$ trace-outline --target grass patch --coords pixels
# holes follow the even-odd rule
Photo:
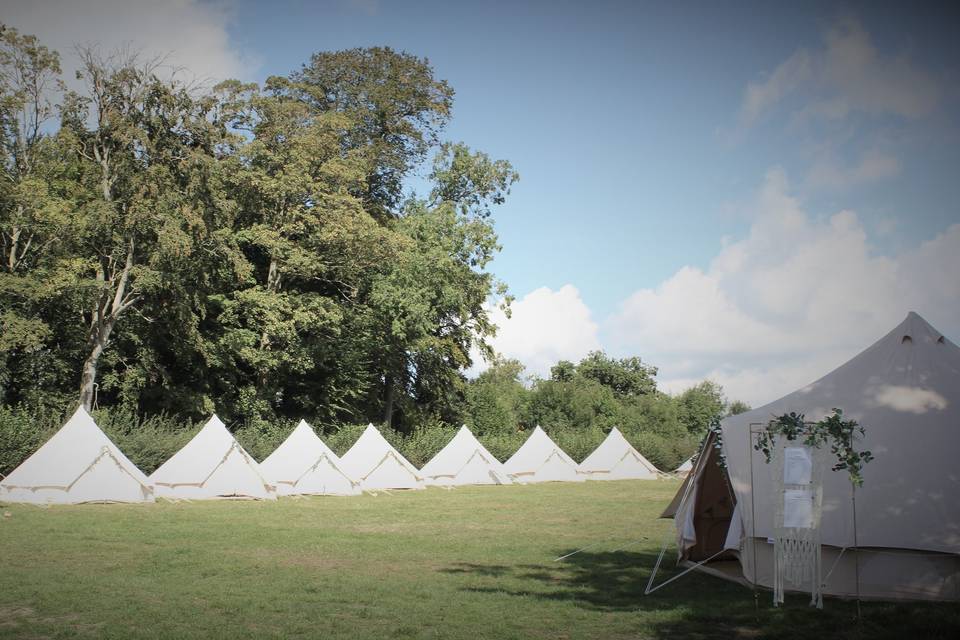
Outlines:
[[[398,492],[377,497],[284,499],[277,503],[235,502],[159,503],[155,505],[95,505],[47,508],[6,506],[9,517],[0,518],[0,638],[178,638],[187,637],[312,638],[663,638],[960,637],[960,608],[956,605],[866,603],[857,622],[854,603],[827,598],[823,613],[809,609],[803,596],[791,597],[784,608],[774,609],[769,592],[761,592],[757,603],[749,589],[695,573],[645,598],[642,591],[669,523],[656,518],[678,487],[676,481],[626,481]],[[557,564],[553,558],[600,540],[600,544]]]

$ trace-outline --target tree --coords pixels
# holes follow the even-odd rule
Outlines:
[[[727,409],[727,415],[729,416],[738,415],[747,412],[751,410],[751,406],[747,403],[743,401],[739,400],[735,400],[730,402]]]
[[[657,368],[643,363],[639,357],[630,357],[622,359],[609,358],[603,351],[593,351],[578,364],[577,373],[585,378],[595,380],[621,397],[634,397],[653,393],[656,389],[655,377],[657,373]]]
[[[466,417],[471,428],[476,435],[512,433],[516,431],[526,413],[526,408],[530,393],[523,381],[524,366],[517,360],[495,358],[489,367],[468,384],[465,395]]]
[[[50,273],[51,257],[57,250],[67,223],[67,210],[57,188],[61,166],[56,154],[56,141],[44,131],[55,112],[51,97],[61,88],[59,56],[38,43],[36,37],[18,34],[16,29],[0,26],[0,152],[2,156],[0,179],[0,329],[0,399],[11,381],[10,358],[24,360],[42,350],[53,333],[46,310],[49,293],[55,285]]]
[[[231,234],[249,265],[247,278],[235,288],[213,296],[213,311],[220,325],[214,348],[219,369],[232,382],[231,399],[242,412],[266,416],[289,405],[291,391],[302,401],[312,394],[315,400],[295,403],[291,409],[309,409],[326,419],[345,410],[361,396],[366,386],[363,376],[335,353],[340,333],[368,280],[396,251],[393,234],[379,226],[364,210],[362,200],[353,194],[363,190],[365,161],[362,151],[343,147],[342,140],[356,124],[348,114],[335,111],[318,112],[299,98],[304,88],[284,78],[269,78],[264,89],[231,81],[218,86],[223,111],[231,127],[247,136],[224,161],[228,186],[239,206]],[[308,375],[316,384],[305,384]]]
[[[213,102],[194,99],[186,86],[157,78],[154,62],[140,63],[135,56],[101,57],[91,48],[81,51],[82,66],[79,75],[86,83],[87,95],[69,95],[64,105],[61,134],[73,150],[77,187],[73,197],[75,222],[70,240],[72,257],[63,267],[72,271],[80,314],[86,327],[86,344],[80,384],[80,404],[89,409],[93,402],[100,359],[110,345],[119,322],[133,313],[141,314],[149,297],[174,289],[180,270],[190,267],[193,254],[212,239],[209,228],[216,200],[199,194],[210,186],[209,175],[219,137],[208,117]]]
[[[378,333],[383,349],[376,360],[383,363],[384,412],[383,421],[389,425],[392,418],[396,391],[402,388],[419,407],[431,407],[456,419],[451,403],[462,398],[464,379],[461,370],[471,366],[470,351],[474,346],[487,355],[493,354],[486,340],[495,332],[486,303],[491,296],[497,296],[507,305],[506,287],[485,269],[500,247],[493,227],[486,215],[478,214],[489,206],[485,198],[498,191],[489,187],[493,184],[511,185],[517,176],[508,162],[496,162],[498,169],[485,180],[473,183],[473,190],[452,191],[444,183],[472,170],[471,158],[479,163],[487,162],[486,156],[471,153],[460,145],[462,151],[456,168],[451,163],[453,156],[442,151],[435,174],[444,176],[435,186],[430,202],[412,198],[405,205],[404,213],[391,227],[405,239],[404,249],[386,276],[375,284],[371,294],[371,303],[382,322]],[[444,200],[440,193],[455,194],[460,200]]]
[[[366,177],[357,193],[363,200],[365,209],[376,218],[383,221],[396,214],[402,199],[403,178],[423,160],[438,141],[438,134],[450,117],[454,90],[444,81],[435,79],[429,61],[387,48],[375,47],[316,53],[291,79],[302,89],[301,99],[319,113],[338,113],[346,115],[354,124],[344,135],[342,143],[346,149],[362,151],[367,161]]]
[[[677,398],[679,420],[689,433],[699,435],[705,432],[711,422],[722,417],[724,412],[724,404],[723,391],[721,386],[711,381],[704,381],[681,393]]]

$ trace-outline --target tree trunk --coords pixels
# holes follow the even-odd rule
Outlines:
[[[387,427],[391,426],[395,393],[393,377],[388,373],[385,377],[385,387],[384,412],[382,422]]]
[[[80,404],[88,411],[92,409],[98,364],[100,358],[107,346],[114,327],[121,314],[128,308],[139,300],[139,296],[128,290],[130,274],[134,264],[135,241],[131,237],[128,242],[126,259],[122,270],[116,277],[108,277],[106,270],[100,269],[97,279],[104,283],[105,287],[91,315],[88,343],[89,353],[83,365],[80,389]],[[116,289],[111,299],[109,287],[105,283],[115,282]]]
[[[95,383],[99,358],[103,352],[102,346],[97,341],[83,365],[80,392],[80,403],[83,408],[89,412],[92,408],[95,391]]]

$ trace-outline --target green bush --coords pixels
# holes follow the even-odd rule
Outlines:
[[[56,409],[40,410],[19,407],[0,407],[0,474],[7,475],[18,466],[54,434],[64,420],[63,415]]]
[[[179,417],[163,413],[145,417],[139,416],[130,408],[116,407],[108,409],[99,409],[93,413],[94,420],[101,429],[133,463],[145,473],[149,475],[181,448],[199,431],[203,423],[190,421]]]
[[[456,433],[456,428],[446,424],[435,418],[415,428],[413,432],[403,440],[399,450],[417,469],[421,468],[452,440]]]
[[[343,456],[353,445],[359,438],[368,425],[361,424],[359,425],[342,425],[330,433],[321,436],[329,448],[338,456]]]
[[[569,428],[565,429],[544,429],[559,447],[578,463],[582,461],[600,445],[606,437],[606,433],[597,428],[578,429]]]
[[[234,436],[244,449],[260,463],[275,450],[292,432],[297,423],[286,423],[279,421],[268,421],[259,419],[251,423],[245,424],[234,432]]]
[[[520,432],[512,431],[513,432],[489,433],[478,437],[478,439],[490,452],[502,462],[504,462],[516,452],[529,436],[529,431]]]

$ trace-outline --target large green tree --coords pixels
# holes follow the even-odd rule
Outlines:
[[[81,52],[82,67],[78,75],[85,83],[85,93],[69,95],[64,104],[61,136],[72,152],[76,185],[72,198],[71,257],[63,266],[74,278],[72,300],[86,331],[80,383],[80,403],[89,409],[94,399],[100,360],[112,343],[119,323],[133,315],[141,315],[150,304],[178,292],[182,272],[195,268],[197,255],[217,252],[216,222],[219,202],[208,193],[215,168],[215,148],[221,136],[208,117],[213,101],[195,99],[186,86],[159,78],[155,65],[140,62],[134,57],[101,58],[93,48]]]
[[[369,214],[381,220],[396,214],[403,200],[403,184],[407,175],[427,157],[432,147],[438,143],[440,133],[450,117],[454,91],[445,81],[435,78],[428,60],[382,47],[316,53],[292,78],[302,90],[300,97],[318,113],[339,113],[348,117],[353,124],[341,139],[344,148],[362,151],[367,158],[366,178],[358,191]]]

